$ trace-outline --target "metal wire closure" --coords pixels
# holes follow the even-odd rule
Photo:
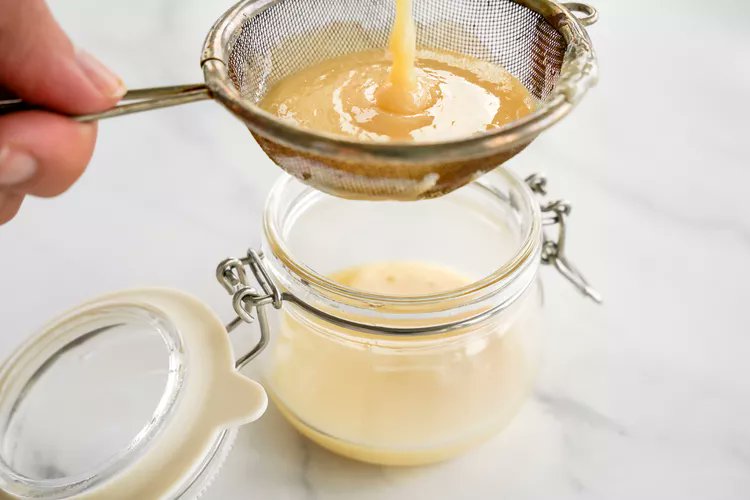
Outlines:
[[[251,249],[245,258],[240,259],[232,258],[222,261],[217,268],[216,275],[219,282],[232,297],[232,303],[237,317],[225,326],[230,333],[243,323],[251,324],[255,322],[254,311],[257,315],[260,328],[260,338],[255,347],[236,361],[236,367],[240,369],[253,359],[267,346],[270,335],[270,329],[267,314],[266,306],[272,304],[274,308],[278,309],[282,308],[282,298],[280,292],[271,279],[262,263],[263,254]],[[249,268],[262,291],[260,292],[250,284],[245,267]]]
[[[542,263],[552,265],[585,296],[589,297],[597,303],[601,304],[603,300],[600,294],[590,285],[581,272],[577,270],[567,258],[565,254],[566,232],[566,220],[572,210],[572,206],[570,202],[563,200],[556,200],[541,204],[544,226],[558,226],[558,233],[556,241],[545,232],[542,253]],[[543,175],[533,174],[525,180],[534,192],[543,196],[547,195],[547,180]]]

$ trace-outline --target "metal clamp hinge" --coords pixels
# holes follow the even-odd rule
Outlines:
[[[257,317],[260,328],[260,338],[258,343],[254,348],[237,360],[236,367],[241,368],[254,358],[267,346],[270,335],[270,330],[266,308],[269,304],[279,310],[282,306],[282,296],[278,287],[274,284],[263,263],[263,253],[250,249],[244,259],[231,258],[222,261],[217,268],[216,275],[218,281],[232,297],[232,304],[237,317],[225,326],[230,333],[243,323],[253,324]],[[251,272],[260,290],[252,285],[248,277],[247,268]]]
[[[585,278],[566,257],[565,250],[567,223],[567,219],[571,212],[572,206],[570,202],[563,200],[556,200],[541,204],[543,226],[557,226],[558,230],[557,239],[551,238],[548,233],[544,231],[542,253],[542,263],[552,265],[584,295],[598,303],[602,303],[602,296],[588,282]],[[542,196],[547,195],[547,180],[543,175],[535,174],[525,179],[532,191]]]

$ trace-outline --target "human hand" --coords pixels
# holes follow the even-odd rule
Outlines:
[[[64,114],[80,114],[101,111],[114,105],[124,94],[126,90],[121,80],[90,55],[74,47],[57,23],[43,0],[0,0],[0,87],[27,101]],[[63,192],[81,175],[92,155],[96,137],[96,125],[78,123],[61,115],[40,111],[27,111],[0,117],[0,225],[15,217],[25,196],[29,194],[44,197],[55,196]]]

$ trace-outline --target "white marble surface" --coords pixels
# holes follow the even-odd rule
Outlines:
[[[750,214],[745,203],[750,185],[750,166],[747,155],[750,76],[750,5],[740,0],[694,1],[600,0],[601,22],[590,30],[601,59],[601,84],[573,114],[512,163],[521,172],[546,171],[554,191],[575,202],[569,253],[607,297],[603,308],[583,300],[553,272],[545,271],[550,329],[543,368],[534,397],[505,433],[462,458],[432,468],[394,469],[365,466],[332,455],[298,437],[273,409],[258,423],[244,428],[229,460],[206,498],[323,499],[413,499],[417,498],[554,499],[741,499],[750,497],[750,326],[746,308],[750,293]],[[109,121],[100,126],[100,142],[89,171],[73,189],[57,200],[29,200],[16,220],[0,229],[0,355],[4,356],[51,315],[101,292],[141,285],[172,285],[204,298],[221,313],[230,313],[223,291],[213,281],[216,261],[258,243],[263,199],[277,173],[240,124],[213,102]],[[53,8],[74,38],[119,71],[131,87],[201,81],[198,60],[203,35],[231,0],[137,0],[114,2],[53,0]]]

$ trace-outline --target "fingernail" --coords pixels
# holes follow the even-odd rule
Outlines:
[[[123,96],[126,92],[126,88],[122,80],[92,55],[82,49],[78,49],[76,55],[78,63],[86,75],[102,94],[109,98],[118,98]]]
[[[30,179],[35,173],[37,169],[37,161],[30,155],[22,151],[16,150],[9,147],[3,147],[0,151],[0,186],[11,186],[20,184]]]

